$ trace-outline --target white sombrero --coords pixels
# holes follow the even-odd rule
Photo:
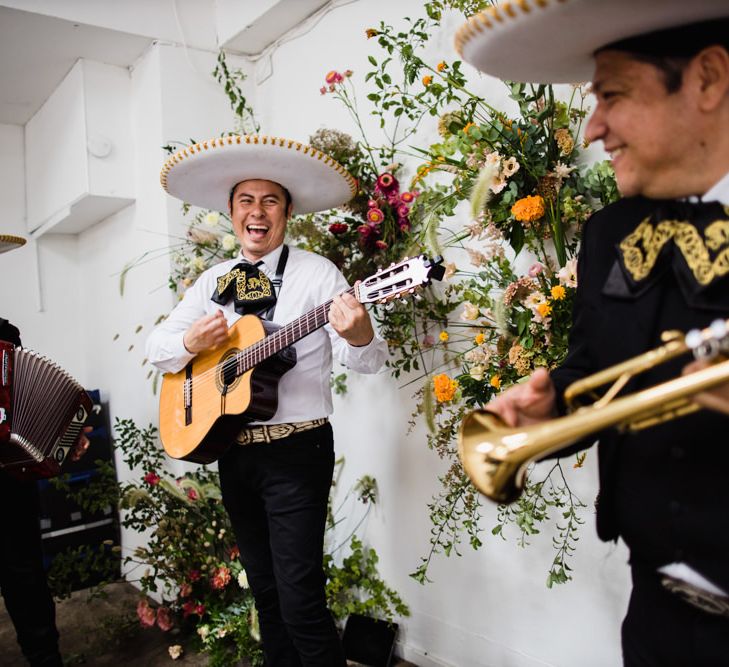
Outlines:
[[[725,0],[516,0],[499,4],[471,17],[456,33],[455,41],[457,50],[464,60],[482,71],[505,80],[546,83],[574,83],[590,80],[594,66],[593,54],[597,50],[620,40],[688,24],[729,17],[729,2]]]
[[[0,234],[0,254],[20,247],[26,243],[26,239],[22,237],[13,235]]]
[[[283,138],[251,135],[218,138],[198,143],[177,152],[164,163],[160,177],[163,188],[171,195],[195,206],[220,211],[227,211],[231,188],[239,182],[254,179],[271,180],[283,186],[291,193],[294,213],[307,213],[329,209],[348,202],[356,192],[356,182],[343,166],[327,155],[308,145]]]

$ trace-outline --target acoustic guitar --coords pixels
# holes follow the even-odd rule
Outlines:
[[[160,435],[164,449],[173,458],[206,464],[218,459],[232,443],[245,423],[270,419],[276,412],[278,403],[277,390],[280,377],[297,363],[294,343],[327,324],[331,299],[282,327],[252,315],[244,315],[229,328],[229,338],[224,348],[220,346],[200,353],[181,371],[163,375],[160,399]],[[406,259],[379,271],[347,291],[361,303],[384,303],[393,299],[414,294],[417,289],[443,277],[445,271],[440,257],[433,259],[422,255]]]

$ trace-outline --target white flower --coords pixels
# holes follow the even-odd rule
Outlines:
[[[218,629],[216,634],[218,638],[224,638],[227,634],[227,629],[224,627],[222,627]]]
[[[205,215],[204,220],[205,224],[212,227],[218,225],[220,218],[220,214],[214,211],[210,211]]]
[[[487,256],[480,252],[467,247],[466,249],[469,255],[470,261],[471,264],[476,267],[479,267],[488,263],[489,259]]]
[[[526,298],[524,302],[525,306],[535,312],[538,307],[542,304],[546,302],[546,298],[541,292],[537,291],[532,291]]]
[[[239,587],[243,589],[248,589],[249,585],[247,577],[245,570],[241,570],[241,571],[238,575],[237,580]]]
[[[204,271],[206,268],[206,260],[202,257],[194,257],[190,262],[190,267],[196,271]]]
[[[557,275],[559,280],[562,285],[573,288],[577,287],[577,258],[572,258],[560,269]]]
[[[470,376],[475,380],[479,381],[483,380],[485,371],[485,367],[479,364],[471,367],[470,372]]]
[[[461,316],[461,320],[466,321],[471,321],[476,320],[479,316],[479,307],[469,302],[464,302],[464,310]]]
[[[502,169],[503,175],[507,178],[511,176],[516,173],[520,169],[520,165],[516,158],[512,156],[503,162]]]
[[[237,247],[237,238],[232,234],[226,234],[223,238],[221,244],[224,251],[229,252],[233,250]]]
[[[490,355],[489,351],[482,347],[477,347],[465,353],[464,357],[466,361],[473,364],[482,365],[488,362]]]
[[[490,187],[491,191],[496,194],[500,193],[506,186],[507,182],[505,177],[502,174],[499,178],[494,181]]]
[[[168,652],[172,660],[177,660],[183,654],[183,649],[181,645],[173,645],[168,647]]]
[[[553,174],[561,180],[567,178],[576,167],[574,166],[568,166],[564,164],[560,160],[555,166]]]
[[[204,640],[208,635],[210,631],[210,629],[208,625],[202,625],[197,628],[197,632],[200,637]]]

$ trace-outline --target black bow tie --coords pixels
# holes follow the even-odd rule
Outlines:
[[[269,278],[258,268],[262,261],[255,265],[245,261],[237,264],[226,274],[217,279],[217,287],[210,299],[221,305],[227,304],[233,298],[235,311],[241,315],[252,313],[261,314],[266,312],[276,301],[276,295]]]
[[[688,304],[695,307],[714,308],[725,305],[727,298],[725,286],[720,287],[716,284],[729,274],[729,209],[718,202],[694,203],[679,201],[665,201],[658,204],[654,213],[643,221],[617,245],[617,259],[608,277],[603,293],[612,296],[635,299],[654,286],[668,270],[672,270]]]

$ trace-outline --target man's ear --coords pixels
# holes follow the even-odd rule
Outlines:
[[[695,56],[692,61],[691,66],[698,85],[699,97],[698,104],[701,111],[708,112],[712,111],[725,102],[729,92],[729,53],[724,47],[716,45],[708,47]]]
[[[291,217],[293,213],[293,203],[291,203],[287,208],[286,217],[287,222]]]

